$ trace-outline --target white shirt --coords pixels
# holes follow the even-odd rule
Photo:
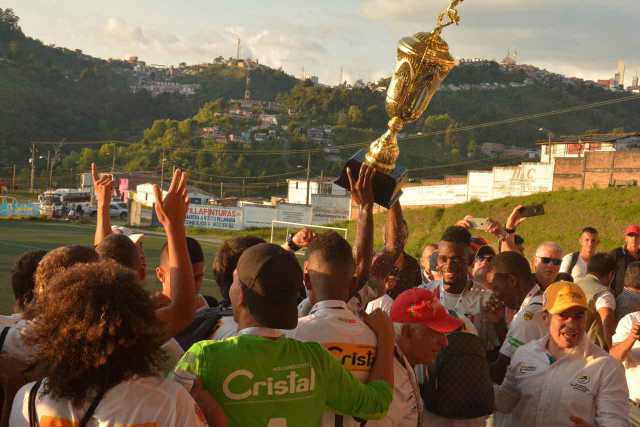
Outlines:
[[[551,363],[545,348],[550,337],[546,336],[520,347],[514,354],[502,385],[496,386],[496,409],[502,412],[512,413],[513,426],[524,427],[574,427],[569,417],[573,415],[581,417],[588,423],[595,426],[618,427],[628,426],[628,392],[622,365],[585,337],[573,353]]]
[[[398,347],[396,347],[394,362],[394,390],[393,399],[390,405],[386,416],[380,420],[369,420],[366,424],[367,427],[415,427],[422,424],[422,416],[424,411],[422,398],[415,373],[407,360]]]
[[[299,319],[295,330],[285,331],[288,337],[301,341],[313,341],[319,343],[341,362],[343,367],[350,371],[352,375],[363,383],[368,379],[375,357],[377,341],[375,333],[349,309],[345,301],[335,300],[325,300],[315,304],[308,315]],[[323,415],[322,426],[333,427],[336,423],[336,414],[328,411]],[[359,426],[358,422],[351,417],[343,416],[343,426]]]
[[[168,373],[173,372],[176,365],[183,355],[184,355],[184,351],[178,342],[173,338],[171,338],[163,344],[161,348],[166,353],[167,358],[161,368],[163,373]]]
[[[238,325],[234,319],[232,315],[230,316],[223,316],[219,321],[219,325],[212,335],[210,339],[215,340],[219,340],[239,335],[238,334]]]
[[[595,309],[598,311],[604,308],[609,309],[615,312],[616,306],[616,300],[614,294],[610,290],[606,290],[597,295],[595,299]]]
[[[569,271],[570,266],[573,253],[569,253],[562,258],[562,262],[559,271],[562,272],[571,274],[575,282],[583,278],[587,273],[587,264],[582,257],[578,255],[576,263],[574,267]]]
[[[181,386],[173,381],[156,377],[145,377],[123,382],[109,390],[98,405],[88,425],[92,427],[115,427],[139,425],[162,427],[184,426],[203,427],[207,425],[202,412],[187,391]],[[48,395],[43,395],[44,381],[36,397],[36,410],[41,426],[77,425],[91,403],[87,402],[81,409],[74,408],[68,400],[54,400]],[[13,427],[29,427],[28,406],[29,392],[35,383],[29,383],[20,389],[14,398],[9,424]]]
[[[390,315],[392,306],[394,301],[388,294],[384,294],[384,295],[369,302],[366,307],[365,313],[370,314],[374,311],[379,308],[388,315]]]
[[[16,314],[6,315],[0,315],[0,328],[6,327],[7,326],[11,326],[15,325],[18,321],[22,319],[22,314],[20,313],[14,313]]]
[[[623,362],[627,383],[629,390],[629,398],[636,403],[640,403],[640,342],[636,340]],[[612,338],[613,345],[625,341],[630,333],[634,323],[640,323],[640,312],[634,312],[623,317],[618,324],[615,333]]]
[[[529,342],[540,338],[546,335],[548,331],[543,318],[542,294],[538,285],[534,285],[523,301],[520,308],[516,313],[510,325],[505,339],[500,349],[500,353],[507,357],[511,358],[519,347],[523,346]]]
[[[23,342],[22,337],[22,331],[29,325],[29,321],[22,319],[13,325],[7,333],[4,345],[2,351],[22,361],[26,361],[32,356],[32,349]]]

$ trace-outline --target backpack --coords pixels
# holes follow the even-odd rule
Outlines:
[[[570,263],[568,267],[567,273],[572,274],[572,271],[575,266],[577,263],[579,255],[579,252],[573,252],[571,255]]]
[[[228,316],[232,315],[232,310],[219,305],[215,307],[209,308],[196,312],[194,319],[188,327],[175,336],[176,341],[178,342],[185,352],[196,342],[210,339],[211,336],[219,326],[219,320],[224,316]]]
[[[468,419],[491,415],[495,408],[493,388],[486,352],[482,340],[477,336],[464,332],[455,332],[447,336],[449,345],[440,352],[436,360],[428,369],[428,377],[421,389],[425,407],[431,412],[442,417],[452,419]]]

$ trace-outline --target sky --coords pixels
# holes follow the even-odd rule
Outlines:
[[[395,50],[399,39],[419,31],[429,31],[433,28],[437,14],[448,5],[449,0],[301,0],[172,0],[0,0],[0,8],[13,8],[25,33],[48,44],[83,50],[87,54],[103,58],[123,58],[134,55],[150,64],[172,65],[211,62],[218,56],[236,56],[237,38],[241,38],[241,57],[250,57],[274,68],[281,68],[297,77],[317,75],[321,82],[332,85],[343,79],[350,82],[360,79],[371,81],[391,74],[395,61]],[[626,63],[625,83],[630,85],[632,76],[640,71],[640,33],[637,29],[640,15],[640,0],[466,0],[459,9],[461,26],[447,28],[443,35],[454,58],[481,58],[501,60],[509,50],[518,52],[518,61],[566,75],[588,79],[611,78],[616,70],[619,59]]]

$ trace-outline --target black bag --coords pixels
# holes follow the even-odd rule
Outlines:
[[[489,415],[494,412],[494,399],[493,386],[490,374],[489,366],[483,342],[479,337],[465,332],[456,332],[447,336],[449,345],[440,352],[435,362],[428,369],[428,376],[421,390],[425,406],[431,413],[450,419],[470,419]]]
[[[196,342],[209,339],[218,327],[218,321],[224,316],[231,316],[232,312],[231,309],[219,306],[197,311],[196,313],[193,322],[185,329],[175,336],[176,341],[178,342],[184,351],[186,351]]]

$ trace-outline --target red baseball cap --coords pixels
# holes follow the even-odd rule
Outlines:
[[[625,228],[624,233],[625,236],[633,233],[638,234],[640,234],[640,226],[634,224],[630,224],[632,225],[629,225]]]
[[[401,293],[394,301],[391,310],[391,320],[396,323],[415,324],[421,324],[438,332],[445,333],[449,333],[459,329],[464,325],[462,320],[449,314],[434,293],[428,290],[420,288],[412,288]]]

